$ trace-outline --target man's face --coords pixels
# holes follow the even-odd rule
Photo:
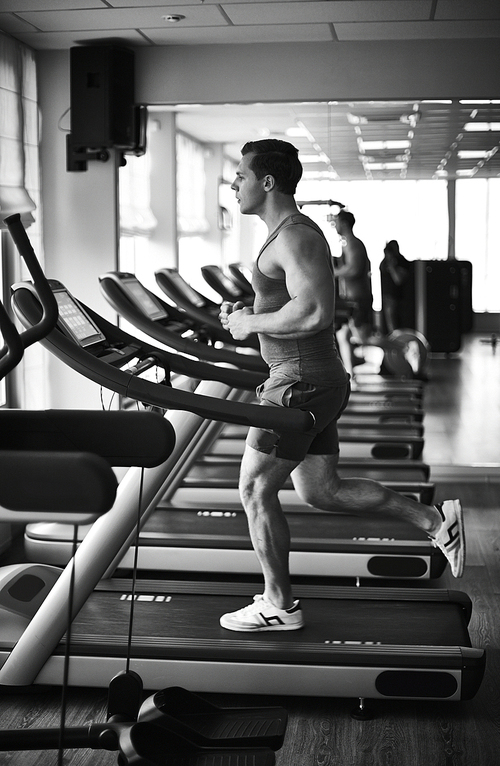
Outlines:
[[[264,178],[258,180],[253,171],[249,168],[252,158],[256,155],[253,153],[248,153],[243,156],[236,170],[236,176],[231,187],[235,192],[240,206],[240,210],[242,214],[258,214],[263,207],[266,199],[266,193],[264,190]]]

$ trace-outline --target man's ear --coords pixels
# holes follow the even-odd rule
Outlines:
[[[263,181],[264,179],[264,187],[263,187],[266,192],[270,191],[276,187],[274,176],[270,175],[265,175]]]

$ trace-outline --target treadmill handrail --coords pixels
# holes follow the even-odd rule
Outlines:
[[[71,367],[96,383],[135,400],[165,409],[187,410],[208,419],[259,427],[290,431],[308,431],[314,426],[313,414],[303,410],[263,407],[259,405],[228,401],[184,391],[141,379],[94,356],[56,328],[40,342],[56,356]],[[12,287],[12,297],[14,308],[21,322],[27,326],[36,323],[40,312],[39,303],[33,286],[29,283],[18,283]],[[158,359],[175,357],[167,352],[140,341],[109,322],[82,303],[78,302],[106,335],[136,346],[138,355],[158,355]]]
[[[247,297],[251,297],[255,295],[254,291],[252,287],[251,283],[243,272],[241,265],[237,263],[232,263],[228,265],[228,271],[230,276],[237,285],[246,293]]]
[[[10,234],[33,279],[43,311],[39,321],[20,334],[24,349],[41,339],[56,326],[59,314],[56,300],[36,256],[21,220],[20,214],[14,214],[5,219]]]
[[[155,272],[156,281],[161,290],[179,307],[183,309],[190,316],[203,325],[207,326],[214,330],[221,341],[236,346],[258,348],[258,341],[252,342],[248,340],[242,341],[237,341],[226,331],[221,326],[217,317],[210,313],[210,305],[203,307],[195,306],[177,287],[172,279],[172,274],[181,279],[182,279],[175,269],[164,268]],[[214,302],[211,306],[218,308]],[[205,301],[209,300],[202,297]]]
[[[4,378],[9,372],[16,367],[23,357],[24,349],[22,340],[15,326],[8,315],[3,303],[0,300],[0,331],[4,340],[4,345],[0,351],[0,380]]]
[[[259,372],[267,375],[267,366],[260,356],[239,353],[225,348],[215,348],[204,343],[186,338],[157,321],[150,319],[147,314],[135,306],[126,294],[121,283],[122,272],[107,272],[99,277],[100,288],[106,299],[119,315],[126,319],[139,329],[157,341],[166,345],[182,353],[210,362],[225,362],[247,370]],[[246,380],[242,376],[240,385],[244,388],[255,388],[258,384],[257,379],[249,376]],[[161,299],[150,293],[168,313],[169,307]],[[146,292],[151,292],[140,283]],[[261,376],[259,383],[263,380]]]
[[[210,264],[201,267],[201,272],[203,277],[209,286],[218,293],[222,301],[227,301],[232,302],[241,301],[248,304],[249,300],[249,296],[232,280],[222,271],[221,267],[215,264]],[[252,303],[254,296],[251,297]]]

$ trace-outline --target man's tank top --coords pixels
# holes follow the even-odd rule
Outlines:
[[[262,357],[270,368],[270,374],[274,377],[284,377],[321,386],[333,387],[344,384],[348,377],[338,352],[333,323],[309,338],[286,339],[274,338],[264,334],[259,334],[259,338]],[[269,236],[260,251],[254,265],[252,277],[252,285],[255,292],[254,313],[276,312],[292,299],[286,288],[285,280],[267,277],[259,270],[259,260],[263,252],[285,227],[298,224],[305,225],[313,229],[322,237],[326,244],[325,253],[333,278],[333,266],[328,242],[320,228],[308,217],[300,213],[294,213],[283,220]]]

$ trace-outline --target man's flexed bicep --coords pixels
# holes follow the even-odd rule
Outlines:
[[[334,314],[334,284],[328,248],[322,237],[309,227],[301,226],[293,226],[283,231],[277,239],[274,253],[277,266],[282,269],[290,301],[280,310],[282,326],[276,333],[279,337],[306,337],[313,335],[331,324]]]

